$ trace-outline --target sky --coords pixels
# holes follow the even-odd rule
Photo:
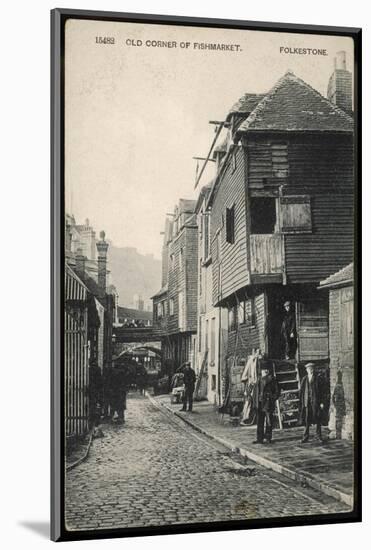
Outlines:
[[[208,163],[198,189],[194,189],[196,169],[195,156],[206,157],[215,133],[215,128],[209,121],[224,120],[231,106],[246,92],[266,93],[284,73],[289,69],[324,95],[334,66],[334,58],[339,49],[346,52],[348,69],[353,73],[353,43],[351,38],[284,33],[95,21],[69,20],[66,24],[65,76],[65,197],[66,211],[75,215],[78,224],[88,218],[98,234],[104,228],[107,238],[117,246],[138,248],[139,252],[160,258],[165,215],[172,211],[179,198],[196,198],[199,188],[214,176],[214,163]],[[327,55],[304,55],[280,52],[280,47],[326,49]],[[234,45],[234,51],[209,50],[194,44]],[[114,44],[99,43],[100,37],[114,38]],[[158,42],[177,43],[172,47],[161,47]]]

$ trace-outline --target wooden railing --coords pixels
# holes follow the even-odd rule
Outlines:
[[[250,236],[250,250],[251,272],[253,274],[268,274],[283,273],[283,249],[282,236],[279,234],[254,234]]]

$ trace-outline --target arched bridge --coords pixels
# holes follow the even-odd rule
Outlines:
[[[142,343],[147,342],[156,342],[161,340],[161,332],[157,329],[151,326],[151,327],[136,328],[122,327],[113,327],[113,340],[117,343],[133,343],[138,342]]]

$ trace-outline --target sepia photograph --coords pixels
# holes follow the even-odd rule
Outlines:
[[[56,61],[54,72],[60,110],[54,105],[56,139],[60,147],[59,165],[55,159],[55,227],[59,226],[60,271],[59,344],[54,343],[54,507],[54,538],[60,540],[162,533],[255,528],[294,524],[360,521],[359,456],[359,374],[357,360],[357,281],[358,119],[359,29],[309,28],[269,24],[239,24],[209,20],[80,12],[57,10],[53,13]]]

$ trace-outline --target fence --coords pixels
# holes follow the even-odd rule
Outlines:
[[[67,265],[65,275],[65,357],[64,361],[65,389],[65,430],[66,436],[80,436],[88,432],[88,329],[87,288],[83,283]]]

